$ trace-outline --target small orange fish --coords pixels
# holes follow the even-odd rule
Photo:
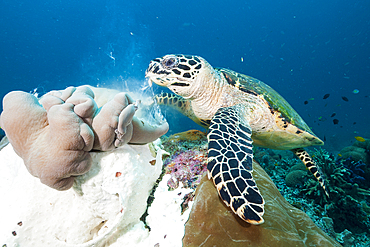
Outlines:
[[[338,153],[338,156],[341,157],[342,157],[342,154]]]
[[[357,141],[364,142],[366,141],[364,138],[359,136],[355,136],[355,138]]]

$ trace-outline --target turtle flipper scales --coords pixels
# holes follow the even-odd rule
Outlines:
[[[155,99],[159,106],[160,105],[166,105],[171,107],[177,110],[183,114],[185,116],[191,119],[196,123],[205,128],[208,128],[209,124],[209,121],[201,119],[198,118],[194,113],[191,105],[191,101],[175,94],[171,93],[162,92],[161,94],[155,95],[154,99]]]
[[[260,224],[264,222],[262,216],[264,213],[264,200],[260,193],[252,176],[252,164],[253,158],[251,133],[251,129],[243,115],[244,106],[240,105],[236,105],[231,107],[220,108],[214,116],[209,127],[208,140],[208,175],[212,180],[218,191],[219,195],[226,205],[230,207],[232,211],[245,221],[252,224]]]

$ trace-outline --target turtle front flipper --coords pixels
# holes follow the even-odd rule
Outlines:
[[[314,161],[310,156],[307,151],[302,148],[298,148],[291,150],[303,163],[307,168],[315,177],[320,184],[324,191],[327,196],[328,198],[329,196],[329,195],[326,189],[325,178],[320,168]]]
[[[252,224],[260,224],[264,222],[262,216],[264,213],[264,201],[252,176],[252,164],[253,158],[251,132],[251,128],[243,115],[244,108],[241,104],[230,107],[220,108],[214,116],[209,127],[208,140],[208,164],[207,166],[209,178],[212,177],[213,182],[216,187],[221,198],[227,206],[231,207],[232,211],[245,221]]]
[[[183,114],[185,116],[189,118],[199,125],[205,128],[208,128],[209,124],[209,120],[205,120],[197,118],[192,110],[191,101],[186,99],[182,97],[172,93],[166,93],[162,92],[161,94],[157,95],[155,95],[155,99],[158,104],[161,105],[166,105],[171,107],[177,110]]]

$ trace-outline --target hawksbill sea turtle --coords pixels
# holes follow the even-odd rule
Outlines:
[[[323,145],[323,141],[316,137],[304,121],[285,99],[269,86],[257,79],[223,68],[214,68],[202,57],[190,55],[168,55],[151,60],[146,72],[150,85],[155,84],[169,88],[173,93],[163,93],[155,97],[159,104],[172,106],[201,126],[209,129],[207,136],[208,140],[208,156],[207,163],[208,176],[212,179],[220,197],[228,207],[243,220],[252,224],[263,224],[264,201],[252,176],[252,162],[253,158],[252,143],[257,146],[276,149],[293,151],[317,179],[327,195],[325,180],[321,171],[309,155],[303,148],[314,145]]]

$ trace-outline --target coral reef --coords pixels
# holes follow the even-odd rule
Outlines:
[[[171,175],[168,185],[171,189],[175,189],[179,186],[179,182],[183,183],[185,188],[195,188],[199,183],[202,176],[207,170],[207,156],[206,151],[192,150],[181,152],[177,152],[168,159],[166,161],[164,164],[166,168],[166,173]]]
[[[323,149],[317,149],[310,153],[315,161],[321,168],[326,180],[330,197],[328,198],[323,192],[320,186],[311,174],[307,173],[306,180],[303,185],[297,180],[299,183],[292,187],[287,187],[286,178],[290,176],[289,174],[298,170],[303,169],[297,159],[289,159],[283,158],[278,164],[279,170],[267,171],[284,197],[294,206],[306,212],[314,221],[317,224],[330,235],[345,246],[369,246],[362,243],[370,243],[370,239],[367,235],[370,224],[369,215],[370,192],[367,180],[368,173],[365,165],[360,161],[355,161],[350,158],[345,159],[340,157],[336,158]],[[332,220],[331,224],[327,223]]]
[[[75,177],[85,173],[90,169],[91,163],[90,151],[95,150],[107,151],[128,143],[144,143],[153,141],[168,131],[168,124],[164,122],[158,126],[154,126],[134,117],[137,106],[128,94],[108,89],[109,94],[103,94],[107,90],[86,86],[76,87],[72,87],[59,91],[51,91],[38,100],[34,95],[19,91],[10,92],[3,99],[3,111],[0,118],[0,124],[16,152],[23,160],[29,172],[34,176],[39,178],[41,182],[57,190],[66,190],[72,187]],[[104,105],[98,105],[97,101],[101,103],[104,101],[98,99],[100,94],[111,95],[105,101]]]
[[[92,167],[87,173],[76,178],[73,189],[65,191],[57,191],[43,184],[36,178],[30,175],[26,169],[21,158],[16,155],[10,145],[0,151],[0,182],[1,206],[0,217],[2,221],[0,228],[0,246],[54,246],[58,247],[75,246],[136,246],[127,244],[127,239],[134,239],[132,232],[141,233],[136,242],[148,236],[148,230],[143,227],[143,223],[139,220],[146,208],[146,200],[156,180],[161,172],[162,162],[160,155],[155,158],[151,155],[148,145],[127,145],[109,152],[92,152]],[[140,246],[153,246],[154,244],[144,244]],[[155,165],[150,161],[156,160]]]
[[[260,163],[270,176],[281,193],[287,200],[291,204],[307,213],[313,221],[332,237],[345,246],[370,246],[370,234],[369,230],[370,222],[370,170],[368,165],[361,161],[352,158],[339,155],[337,158],[323,149],[312,149],[310,153],[323,172],[329,192],[329,198],[324,194],[320,186],[311,174],[307,173],[303,186],[300,180],[293,180],[298,182],[291,187],[289,187],[285,177],[290,177],[290,173],[304,168],[298,159],[284,157],[273,166],[264,162]],[[364,142],[356,142],[354,146],[360,146],[363,150],[368,140]],[[267,152],[263,150],[268,156],[271,151]],[[272,159],[265,156],[265,160]]]
[[[202,176],[207,170],[206,166],[207,154],[207,141],[205,133],[197,130],[189,130],[189,131],[178,133],[166,138],[162,136],[164,149],[171,154],[164,162],[165,169],[165,173],[172,175],[168,182],[168,187],[172,190],[178,188],[180,181],[185,188],[195,188],[199,183]]]
[[[345,246],[367,246],[370,241],[367,236],[369,222],[368,215],[370,214],[368,186],[362,178],[366,178],[368,174],[365,164],[351,159],[337,159],[323,149],[314,150],[311,154],[325,174],[329,189],[330,198],[326,197],[319,184],[300,161],[291,152],[258,148],[254,148],[255,158],[261,162],[265,170],[272,178],[276,186],[290,204],[307,213],[314,222],[333,238]],[[162,145],[172,154],[165,163],[170,164],[180,153],[185,158],[187,152],[203,150],[207,146],[205,135],[199,132],[185,132],[168,137]],[[191,231],[201,238],[199,233],[206,234],[202,240],[208,243],[219,235],[227,239],[231,237],[239,243],[248,243],[239,237],[241,233],[232,234],[235,229],[225,232],[220,230],[230,226],[223,222],[221,227],[217,221],[212,225],[207,225],[203,222],[214,221],[214,212],[224,212],[214,208],[211,214],[203,211],[202,216],[193,217],[193,225],[198,224],[204,228],[208,228],[213,233],[210,237],[207,232],[194,228]],[[209,194],[202,192],[203,197],[198,202],[199,194],[196,195],[193,210],[197,210],[197,207],[219,203],[220,210],[228,209],[215,197],[215,202],[208,200]],[[184,239],[189,246],[197,246],[197,243],[189,242],[192,234],[188,233]],[[238,221],[230,212],[230,218],[224,217],[228,222],[232,219]],[[208,189],[212,193],[216,193],[211,182]],[[294,173],[304,178],[291,179]],[[287,187],[287,180],[292,180],[291,187]],[[200,187],[204,185],[205,181],[201,181]],[[218,244],[223,243],[221,239]],[[223,219],[219,215],[218,219]],[[268,208],[265,213],[268,214]],[[263,228],[264,224],[259,227]]]
[[[255,161],[253,164],[253,175],[260,190],[266,201],[265,223],[257,226],[246,223],[241,220],[220,200],[212,182],[204,177],[196,191],[195,201],[187,223],[185,227],[185,235],[183,241],[183,246],[187,247],[194,246],[229,246],[233,247],[244,246],[341,246],[317,227],[306,214],[287,203],[281,195],[270,178]]]
[[[363,173],[362,169],[359,168],[363,166],[361,162],[356,162],[350,159],[335,159],[333,155],[322,149],[318,149],[313,154],[315,161],[321,168],[326,177],[329,189],[330,198],[327,198],[320,190],[319,186],[313,184],[312,180],[306,182],[303,191],[307,197],[311,198],[318,204],[325,209],[327,216],[333,219],[335,232],[341,232],[346,229],[354,233],[362,233],[367,231],[370,225],[370,217],[364,210],[360,202],[364,199],[364,196],[370,195],[370,192],[368,187],[361,188],[356,182],[357,181],[362,182],[363,180],[359,173]]]
[[[298,186],[303,185],[304,182],[307,176],[307,172],[302,170],[294,170],[290,172],[289,172],[285,178],[286,185],[290,187]]]
[[[206,137],[206,133],[202,132],[198,130],[190,130],[188,131],[182,132],[174,134],[168,137],[162,136],[164,137],[161,137],[164,149],[169,152],[173,154],[179,151],[180,152],[192,149],[202,150],[206,150],[208,147],[208,145]]]
[[[344,160],[342,162],[343,166],[345,167],[347,172],[345,174],[345,180],[350,182],[354,184],[356,183],[360,184],[364,184],[366,183],[366,179],[363,177],[365,174],[365,170],[364,172],[363,167],[366,167],[366,164],[361,161],[359,161],[355,162],[351,157]]]
[[[370,165],[370,139],[365,139],[365,141],[363,142],[357,141],[351,146],[346,147],[344,148],[340,151],[341,157],[345,159],[352,158],[352,160],[356,161],[361,161],[369,165]]]
[[[262,233],[259,240],[270,241],[272,237],[276,234],[283,237],[285,233],[281,230],[271,231],[264,228],[269,229],[269,225],[265,223],[260,226],[252,226],[243,222],[237,217],[221,202],[213,185],[207,178],[204,178],[198,188],[191,214],[197,216],[191,216],[186,226],[186,234],[183,241],[184,246],[197,246],[207,239],[206,243],[211,245],[215,243],[227,246],[244,246],[249,241],[254,241],[257,233]],[[193,182],[205,171],[204,155],[207,147],[207,141],[204,133],[196,131],[190,131],[172,135],[163,139],[163,148],[171,154],[165,161],[166,170],[171,177],[169,180],[169,188],[175,188],[182,183],[184,187],[195,188],[198,184]],[[329,245],[339,245],[332,240],[312,223],[305,214],[289,205],[280,196],[279,203],[270,203],[277,198],[278,191],[276,190],[273,196],[267,204],[266,212],[270,221],[288,228],[293,226],[292,232],[295,226],[294,219],[288,217],[291,221],[284,221],[289,227],[276,219],[287,218],[287,215],[276,217],[276,213],[275,208],[283,208],[280,213],[292,210],[292,214],[298,217],[302,216],[306,220],[305,223],[310,230],[304,229],[312,234],[314,240],[328,241]],[[259,157],[265,159],[265,165],[272,168],[269,173],[285,177],[288,170],[297,171],[307,173],[306,169],[299,160],[292,159],[293,155],[291,152],[282,151],[275,155],[271,150],[264,149],[258,149]],[[187,193],[181,204],[182,211],[186,210],[186,204],[193,199],[191,193]],[[201,211],[204,209],[204,205],[213,205],[208,208],[209,212]],[[297,243],[302,240],[299,235],[295,235]],[[276,187],[270,183],[267,187],[271,190]],[[196,169],[190,169],[190,167],[198,168],[202,166],[204,170]],[[283,178],[283,183],[277,183],[281,186],[286,186]],[[207,230],[213,235],[208,238]],[[248,237],[248,240],[242,239],[242,235]],[[229,238],[236,240],[233,245]],[[198,242],[193,242],[196,237]],[[203,158],[198,160],[199,155]],[[271,153],[274,158],[269,157]],[[255,227],[256,231],[251,229]],[[203,208],[199,211],[199,207]],[[250,235],[246,231],[250,231]],[[279,204],[281,199],[282,204]]]

